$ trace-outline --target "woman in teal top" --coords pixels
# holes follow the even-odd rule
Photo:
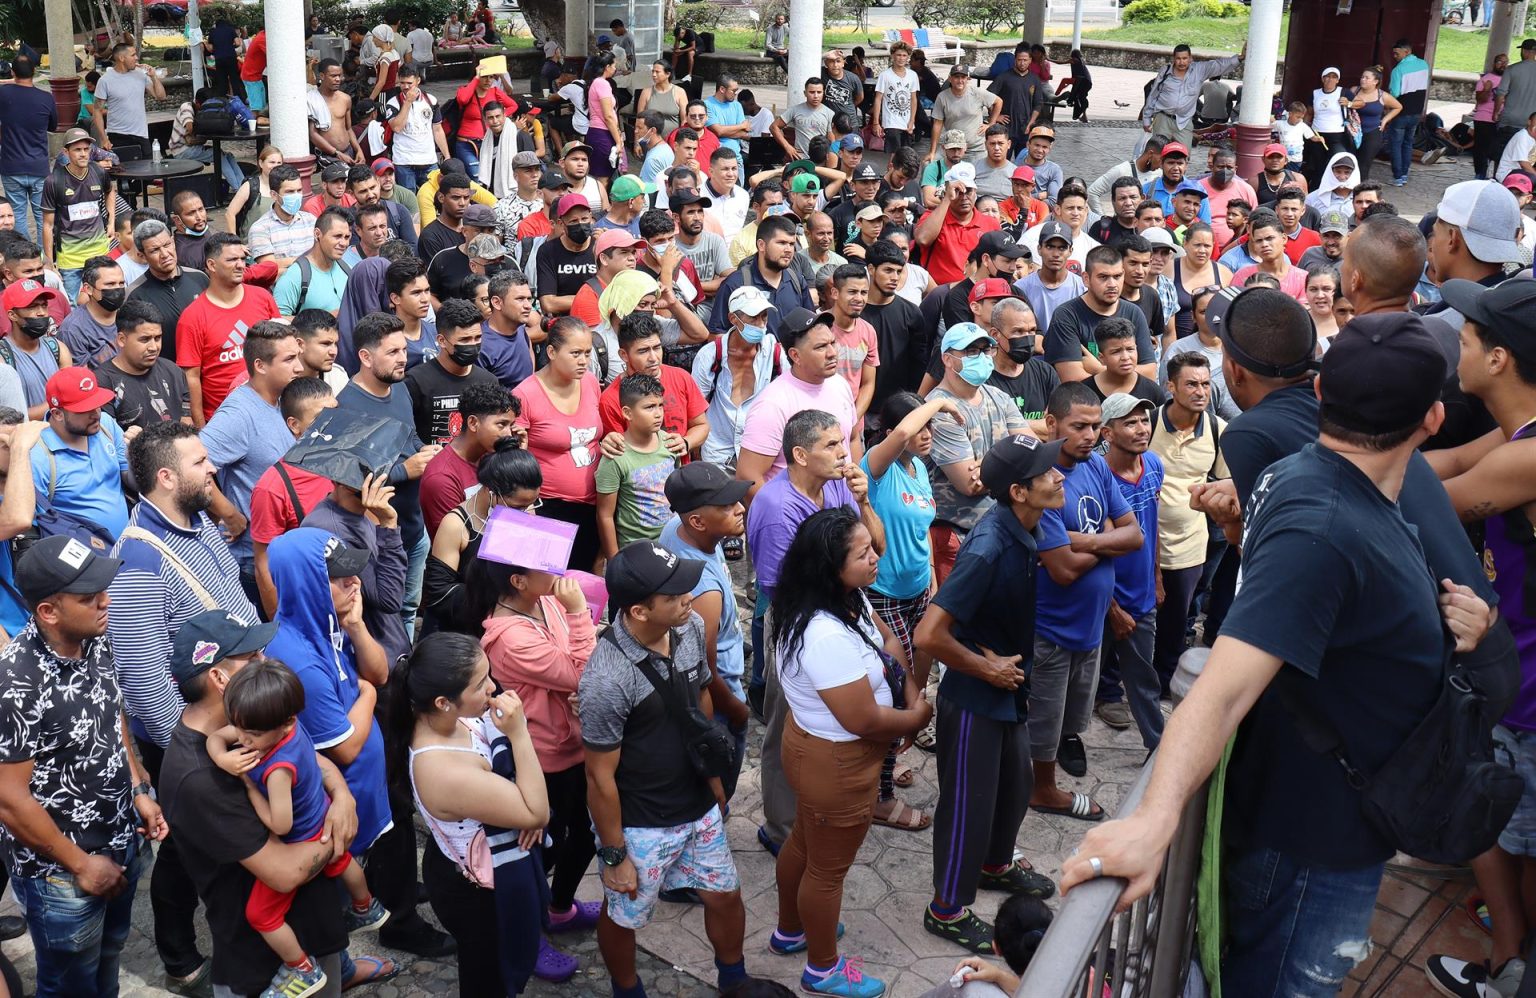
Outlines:
[[[880,560],[876,581],[867,594],[873,608],[902,643],[919,689],[925,687],[932,659],[915,651],[911,637],[927,607],[933,581],[932,552],[928,533],[935,516],[932,488],[924,462],[933,445],[929,424],[935,417],[961,419],[957,405],[950,398],[926,402],[911,392],[901,392],[890,397],[881,409],[881,426],[892,427],[881,441],[867,451],[860,465],[868,478],[870,503],[886,528],[886,549]],[[907,831],[927,828],[932,818],[896,798],[895,751],[888,754],[882,768],[874,822]],[[913,776],[905,766],[899,785],[910,786]]]

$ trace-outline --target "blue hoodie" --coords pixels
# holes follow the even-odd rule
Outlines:
[[[355,730],[346,716],[358,698],[359,686],[352,645],[341,628],[333,606],[323,551],[332,534],[313,528],[297,528],[274,538],[268,550],[270,570],[278,594],[277,631],[264,653],[283,662],[302,680],[306,703],[298,718],[319,751],[347,741]],[[381,731],[370,719],[371,730],[361,751],[351,764],[339,767],[357,804],[358,831],[352,846],[353,855],[362,855],[391,824],[385,773],[384,746]]]

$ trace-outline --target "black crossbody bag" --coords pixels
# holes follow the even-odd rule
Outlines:
[[[723,778],[733,770],[735,758],[735,742],[725,726],[719,722],[703,716],[699,710],[688,702],[686,679],[679,690],[680,674],[674,669],[670,680],[664,680],[651,664],[648,654],[637,660],[629,660],[645,676],[661,699],[682,741],[691,769],[702,779]],[[614,635],[611,626],[602,634],[621,654],[628,658]],[[673,630],[670,639],[674,653],[679,644],[679,634]]]

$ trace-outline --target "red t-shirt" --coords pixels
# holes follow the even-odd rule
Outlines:
[[[1286,237],[1285,253],[1292,264],[1299,265],[1301,257],[1309,248],[1322,245],[1319,233],[1314,230],[1302,227],[1294,237]]]
[[[962,224],[952,210],[946,216],[939,234],[926,253],[924,265],[937,284],[955,283],[965,277],[968,258],[984,232],[1000,230],[1000,225],[996,219],[973,210],[969,220]],[[930,213],[924,213],[923,219],[927,218]]]
[[[267,64],[267,38],[264,29],[255,35],[247,44],[245,56],[241,68],[241,80],[249,82],[258,82],[262,80]]]
[[[428,462],[420,481],[420,504],[428,537],[434,536],[442,519],[455,507],[464,501],[468,489],[478,484],[475,465],[469,463],[450,446],[445,447]]]
[[[658,377],[664,389],[664,406],[663,429],[682,437],[691,422],[705,413],[708,405],[690,372],[677,367],[663,364]],[[604,435],[611,432],[623,433],[628,423],[623,416],[619,396],[620,379],[616,379],[603,391],[599,404]],[[686,454],[681,462],[686,463],[688,459]]]
[[[204,291],[183,312],[177,324],[176,363],[184,369],[200,368],[204,420],[210,418],[229,393],[249,380],[243,354],[246,333],[261,321],[279,318],[279,312],[271,293],[261,288],[246,285],[240,305],[228,309],[212,304]]]
[[[707,171],[711,156],[720,146],[719,138],[707,128],[700,133],[696,154],[696,161]],[[667,143],[675,149],[677,133],[682,129],[678,128],[673,130],[667,137]]]
[[[518,239],[531,238],[536,238],[540,236],[548,236],[552,234],[552,223],[546,212],[541,211],[530,214],[519,223],[517,234]]]
[[[486,136],[482,113],[483,105],[492,101],[499,102],[510,116],[517,103],[497,86],[492,86],[483,96],[477,96],[475,91],[477,80],[472,80],[457,91],[455,97],[462,110],[458,135],[460,139],[467,141],[478,141]]]
[[[287,487],[274,466],[264,472],[253,489],[249,522],[249,530],[253,541],[266,544],[287,531],[298,527],[302,519],[295,510]],[[286,470],[306,514],[312,511],[334,489],[331,480],[285,462],[279,464]]]
[[[302,206],[302,210],[311,214],[318,218],[329,205],[324,199],[324,195],[317,193],[305,200]],[[340,207],[351,209],[355,208],[359,202],[349,193],[343,193]]]
[[[569,313],[573,317],[579,318],[590,327],[595,328],[602,324],[602,319],[599,308],[599,292],[594,290],[588,282],[583,282],[582,286],[575,295]],[[595,278],[601,284],[601,278]]]

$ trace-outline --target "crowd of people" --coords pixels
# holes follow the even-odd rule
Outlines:
[[[392,960],[350,952],[353,932],[427,959],[456,959],[461,995],[509,995],[579,969],[552,939],[593,929],[615,998],[643,998],[635,940],[661,903],[701,904],[722,993],[758,988],[744,957],[745,911],[724,824],[749,751],[760,759],[761,847],[776,856],[775,955],[802,955],[801,990],[844,998],[880,998],[838,919],[845,878],[872,825],[931,837],[933,895],[911,923],[969,953],[956,979],[1012,992],[1059,887],[1018,848],[1028,810],[1092,827],[1060,886],[1110,874],[1149,890],[1184,803],[1237,735],[1224,778],[1228,947],[1219,972],[1230,994],[1332,995],[1361,959],[1391,837],[1366,816],[1356,782],[1303,736],[1307,716],[1337,727],[1340,758],[1374,773],[1421,724],[1453,646],[1487,698],[1496,762],[1527,781],[1518,809],[1473,862],[1494,928],[1493,960],[1438,953],[1425,968],[1446,994],[1513,997],[1524,972],[1536,810],[1528,461],[1536,284],[1527,283],[1536,112],[1496,155],[1503,121],[1536,111],[1535,40],[1480,93],[1480,178],[1454,184],[1416,226],[1368,178],[1380,132],[1402,186],[1429,70],[1404,41],[1352,91],[1327,69],[1312,104],[1289,108],[1250,179],[1228,145],[1198,156],[1192,128],[1204,85],[1236,65],[1177,50],[1149,87],[1141,141],[1102,175],[1054,158],[1057,104],[1085,118],[1091,77],[1079,54],[1057,94],[1043,47],[1022,43],[988,85],[962,64],[944,82],[901,40],[880,73],[836,49],[777,114],[727,76],[699,100],[689,31],[634,90],[635,40],[616,20],[578,70],[546,45],[548,96],[517,92],[494,56],[443,101],[423,89],[437,48],[486,43],[495,21],[470,21],[358,29],[346,60],[315,60],[305,110],[316,168],[307,181],[274,147],[228,175],[228,205],[182,190],[163,213],[113,185],[111,166],[149,144],[144,102],[164,87],[120,44],[57,161],[46,145],[58,115],[25,56],[0,102],[0,472],[0,851],[25,914],[0,934],[32,934],[39,995],[114,995],[134,895],[148,874],[156,949],[172,992],[300,998],[395,976]],[[265,116],[264,32],[245,42],[222,20],[208,36],[218,79],[177,112],[171,154],[199,158],[213,113]],[[1147,798],[1125,822],[1071,782],[1095,770],[1084,736],[1093,717],[1159,751]],[[935,754],[939,798],[931,813],[907,800],[914,750]],[[981,890],[1010,896],[993,923],[973,910]],[[209,958],[197,940],[198,907],[213,931]],[[603,899],[575,897],[595,867]]]

